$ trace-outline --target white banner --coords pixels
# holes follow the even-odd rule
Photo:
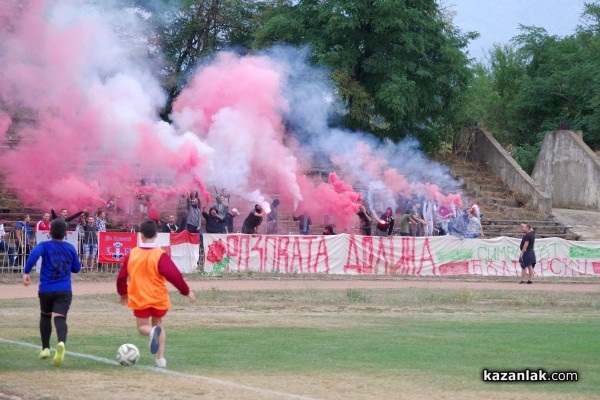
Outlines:
[[[192,273],[196,271],[198,267],[199,253],[199,235],[185,231],[180,233],[158,233],[155,243],[167,252],[181,273]],[[141,233],[138,233],[137,237],[138,241],[138,246],[141,242]]]
[[[306,236],[253,235],[233,234],[204,234],[204,247],[206,259],[204,268],[206,272],[232,271],[239,272],[248,271],[294,273],[415,275],[421,276],[468,275],[495,276],[520,276],[521,268],[518,260],[520,239],[504,237],[489,239],[461,239],[453,236],[413,237],[393,236],[389,237],[363,236],[343,234],[330,236],[311,235]],[[535,270],[537,276],[575,276],[600,275],[600,242],[587,242],[568,241],[558,238],[536,239],[534,247],[537,259]]]

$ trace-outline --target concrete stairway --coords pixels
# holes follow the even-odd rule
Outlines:
[[[463,180],[464,201],[465,205],[478,204],[482,212],[482,226],[485,237],[507,236],[520,238],[522,234],[520,227],[521,222],[530,223],[535,230],[537,237],[559,237],[570,240],[579,240],[578,236],[569,231],[569,227],[556,220],[552,215],[541,213],[528,206],[527,198],[511,191],[486,165],[469,161],[459,157],[443,161],[451,167],[454,178]]]
[[[32,208],[24,207],[22,203],[17,199],[14,192],[5,188],[0,180],[0,220],[4,221],[5,231],[10,232],[16,223],[21,220],[24,214],[30,215],[33,226],[42,218],[43,212],[42,210]]]

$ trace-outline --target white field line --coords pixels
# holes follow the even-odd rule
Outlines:
[[[240,389],[263,395],[267,395],[290,399],[305,400],[318,400],[315,398],[262,388],[201,375],[194,375],[151,366],[146,366],[137,365],[130,367],[182,378],[200,380],[230,388]],[[111,365],[120,366],[117,361],[101,357],[80,353],[70,351],[66,351],[66,354],[72,356],[80,358],[88,359],[102,363]],[[38,349],[40,349],[40,345],[35,345],[30,343],[0,338],[0,343],[10,344]]]

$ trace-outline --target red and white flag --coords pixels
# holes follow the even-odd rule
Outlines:
[[[200,242],[198,233],[189,233],[187,230],[180,233],[170,233],[170,255],[175,264],[182,273],[192,273],[197,270],[199,258],[199,250]]]

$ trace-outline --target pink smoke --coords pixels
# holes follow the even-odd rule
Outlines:
[[[192,131],[205,140],[215,150],[214,165],[211,180],[213,184],[230,188],[251,200],[262,202],[263,193],[275,192],[297,204],[303,198],[297,180],[299,166],[298,161],[284,142],[285,132],[281,116],[288,106],[282,94],[283,84],[279,65],[269,58],[256,56],[240,57],[231,53],[221,53],[213,64],[199,71],[193,78],[189,87],[182,92],[173,106],[173,118],[181,128]],[[261,192],[255,199],[250,195],[258,187]]]
[[[9,115],[8,115],[0,110],[0,138],[6,136],[11,125],[12,121]]]
[[[42,208],[93,209],[104,206],[110,200],[129,209],[143,178],[148,181],[167,180],[169,188],[153,187],[150,196],[170,208],[176,203],[180,194],[190,190],[199,190],[207,203],[210,197],[200,178],[207,161],[205,156],[192,141],[173,137],[172,128],[161,126],[155,111],[163,99],[158,83],[152,81],[131,63],[101,15],[81,15],[76,5],[69,9],[49,1],[38,1],[4,2],[0,9],[0,21],[10,21],[0,26],[0,33],[4,51],[0,55],[3,71],[0,77],[0,96],[10,108],[0,114],[0,132],[7,131],[6,112],[35,121],[18,131],[20,141],[17,147],[3,152],[0,163],[6,185],[15,189],[19,197],[27,206]]]
[[[211,64],[199,69],[173,104],[172,125],[159,120],[157,110],[164,105],[165,97],[158,81],[147,67],[148,60],[140,59],[124,45],[101,14],[87,14],[68,3],[34,0],[25,2],[3,2],[0,6],[0,38],[4,50],[0,55],[0,99],[8,106],[0,111],[0,139],[4,140],[12,117],[24,116],[35,122],[19,128],[17,146],[1,146],[0,166],[6,185],[12,187],[27,206],[41,208],[95,209],[109,205],[124,210],[134,210],[137,203],[144,203],[154,216],[163,211],[171,212],[188,193],[198,191],[205,205],[212,201],[208,188],[225,187],[251,204],[269,202],[275,195],[292,211],[308,210],[316,225],[326,219],[334,222],[338,232],[352,231],[357,221],[356,213],[362,198],[359,190],[375,188],[384,207],[392,206],[396,196],[420,194],[435,200],[448,201],[437,185],[412,183],[366,142],[359,142],[353,152],[340,153],[331,159],[341,175],[328,174],[327,181],[305,174],[312,162],[284,125],[283,114],[292,111],[284,95],[289,66],[266,56],[242,56],[221,52]]]

